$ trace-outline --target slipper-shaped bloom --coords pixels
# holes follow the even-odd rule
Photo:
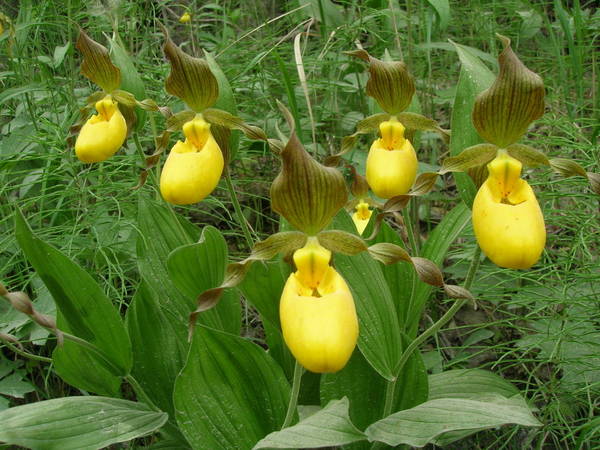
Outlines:
[[[81,129],[75,144],[75,151],[78,159],[85,163],[91,163],[104,161],[115,153],[123,144],[127,135],[127,126],[126,121],[117,104],[109,95],[94,104],[98,114],[93,116],[88,119]]]
[[[369,204],[361,200],[355,207],[355,211],[352,216],[353,221],[360,235],[364,232],[371,218],[372,212],[369,208]]]
[[[413,147],[409,140],[404,137],[405,127],[398,121],[394,119],[382,122],[379,126],[381,137],[373,142],[366,161],[366,178],[371,189],[380,198],[387,199],[407,193],[414,183],[417,173],[418,161]]]
[[[280,317],[282,330],[285,342],[298,362],[308,370],[317,373],[330,373],[339,371],[345,366],[355,348],[358,336],[358,321],[352,295],[348,286],[340,274],[329,264],[331,252],[319,245],[315,237],[309,239],[307,246],[294,252],[294,261],[298,270],[289,276],[282,293],[280,304]]]
[[[543,215],[533,191],[527,182],[520,178],[522,166],[521,162],[501,150],[496,158],[488,164],[489,176],[479,190],[474,200],[472,214],[474,231],[479,245],[488,258],[497,265],[501,267],[517,269],[528,269],[538,261],[545,245],[546,235]]]
[[[186,138],[184,142],[178,141],[171,150],[162,171],[160,181],[160,190],[163,197],[167,202],[178,205],[192,204],[201,201],[213,191],[219,182],[224,166],[224,159],[220,149],[210,130],[210,125],[199,116],[184,124],[183,131]]]

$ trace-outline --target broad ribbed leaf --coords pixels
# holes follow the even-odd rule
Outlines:
[[[239,288],[247,301],[258,310],[264,327],[269,353],[280,365],[290,380],[294,369],[294,360],[285,343],[281,331],[279,313],[279,302],[284,285],[290,272],[289,265],[277,260],[266,262],[258,262],[253,265],[245,277]]]
[[[446,442],[439,438],[446,433],[456,431],[479,430],[509,424],[515,424],[527,426],[541,426],[540,422],[534,417],[524,400],[519,396],[507,398],[497,395],[493,395],[479,400],[456,398],[446,398],[431,400],[413,408],[395,413],[369,427],[365,432],[370,440],[380,441],[393,446],[404,444],[421,447],[429,443],[441,445]]]
[[[472,116],[474,125],[481,137],[485,140],[502,148],[514,143],[526,132],[531,122],[542,116],[544,111],[544,98],[545,92],[542,79],[536,74],[528,69],[519,59],[510,47],[510,39],[503,36],[498,35],[503,44],[504,48],[498,58],[500,70],[498,75],[492,86],[478,96],[475,102]]]
[[[100,449],[119,442],[126,441],[152,433],[163,425],[167,419],[167,414],[151,410],[146,404],[117,399],[102,397],[83,396],[48,400],[11,408],[0,412],[0,441],[10,445],[17,445],[37,449],[58,449],[62,450],[77,449]]]
[[[191,300],[195,300],[204,291],[219,286],[223,282],[228,255],[227,245],[221,233],[214,227],[208,226],[203,229],[199,242],[179,247],[171,252],[167,260],[168,271],[171,279],[180,292]],[[200,315],[200,322],[213,328],[229,332],[233,334],[239,334],[241,325],[241,310],[239,300],[234,289],[224,293],[223,299],[216,307]]]
[[[451,124],[450,155],[454,156],[458,155],[467,148],[482,142],[481,138],[474,127],[471,119],[471,115],[476,98],[478,94],[489,87],[494,82],[494,75],[468,47],[453,43],[461,62],[461,69],[452,111]],[[466,204],[471,207],[477,188],[471,178],[465,173],[453,173],[461,197]]]
[[[350,417],[352,421],[359,429],[363,430],[371,424],[382,418],[386,388],[389,382],[380,376],[369,364],[360,352],[355,351],[347,365],[338,373],[322,375],[320,388],[321,398],[321,403],[325,404],[334,399],[346,396],[350,399]],[[428,400],[428,379],[425,367],[419,352],[414,352],[404,367],[402,372],[395,382],[395,399],[392,412],[398,411],[413,407]]]
[[[335,255],[334,262],[336,268],[349,285],[353,295],[359,321],[359,331],[358,346],[365,357],[377,372],[387,379],[392,379],[395,375],[393,371],[399,361],[402,345],[399,325],[392,297],[379,264],[368,253],[364,252],[353,256]],[[357,233],[350,217],[344,210],[335,217],[334,228],[352,233]]]
[[[513,385],[501,377],[489,371],[478,369],[460,369],[458,370],[451,370],[429,376],[429,400],[445,398],[463,398],[478,399],[479,397],[491,394],[497,394],[507,398],[520,394],[519,390]]]
[[[187,340],[187,326],[171,311],[160,306],[160,302],[156,295],[144,281],[139,286],[127,313],[127,324],[134,351],[134,361],[132,373],[155,404],[172,416],[174,412],[172,397],[175,380],[185,363],[189,347]]]
[[[262,348],[240,337],[197,326],[185,367],[177,379],[174,396],[177,421],[184,434],[194,449],[250,449],[265,435],[280,428],[283,423],[290,395],[290,387],[281,368]]]
[[[270,448],[318,448],[342,445],[365,440],[365,435],[353,425],[349,417],[349,401],[345,397],[339,400],[332,400],[321,410],[311,415],[294,426],[269,434],[255,445],[253,449]]]
[[[19,210],[17,210],[15,217],[16,225],[15,232],[18,243],[27,258],[52,295],[59,310],[72,333],[98,347],[106,356],[119,372],[114,374],[121,376],[128,374],[132,364],[131,344],[124,325],[117,310],[94,279],[86,271],[55,248],[45,243],[35,236]],[[105,366],[109,371],[114,372],[111,367]],[[98,363],[104,364],[101,359],[97,358]]]
[[[56,346],[52,353],[52,357],[54,364],[54,369],[59,376],[69,384],[83,390],[100,395],[114,397],[121,397],[120,390],[122,378],[114,374],[100,361],[98,360],[97,356],[82,346],[71,341],[65,340],[61,346]],[[61,313],[57,310],[57,327],[64,332],[72,333]]]

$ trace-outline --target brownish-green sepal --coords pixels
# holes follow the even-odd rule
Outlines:
[[[549,165],[549,161],[547,157],[541,152],[537,150],[532,147],[522,144],[512,144],[506,148],[509,155],[519,160],[523,165],[531,167],[536,167],[542,165]]]
[[[366,86],[366,93],[375,99],[381,108],[389,114],[397,114],[407,109],[410,104],[415,91],[415,84],[411,75],[408,71],[405,63],[397,61],[383,61],[373,57],[369,53],[364,50],[355,50],[347,54],[360,58],[369,63],[369,67],[370,77]]]
[[[194,111],[199,112],[214,105],[217,100],[219,95],[218,82],[211,70],[207,62],[203,59],[192,57],[180,49],[170,38],[166,29],[163,26],[163,31],[165,35],[165,43],[163,50],[171,65],[171,71],[167,79],[165,84],[167,92],[181,99]]]
[[[461,172],[474,167],[480,166],[487,163],[493,159],[498,151],[498,146],[491,144],[481,143],[467,148],[456,156],[445,158],[439,173],[442,174],[450,172]]]
[[[600,174],[590,172],[586,172],[586,170],[576,162],[569,159],[561,158],[554,158],[548,161],[552,169],[564,177],[581,176],[587,178],[593,191],[600,196]]]
[[[294,121],[287,109],[281,107],[291,129],[291,135],[285,147],[280,154],[282,159],[282,169],[271,185],[270,193],[272,209],[284,217],[295,228],[310,235],[315,235],[327,226],[340,209],[346,204],[348,197],[346,186],[343,176],[337,169],[321,165],[308,154],[300,142],[294,130]]]
[[[119,88],[121,81],[121,76],[119,68],[113,64],[110,59],[108,50],[103,46],[89,37],[82,29],[80,29],[76,47],[83,54],[83,60],[81,66],[81,73],[94,83],[103,89],[105,92],[110,93]]]
[[[544,85],[542,79],[535,73],[529,70],[519,59],[510,47],[510,40],[503,36],[497,35],[504,45],[504,49],[498,58],[500,70],[498,75],[491,87],[479,94],[475,102],[472,117],[474,126],[483,139],[502,148],[514,143],[526,132],[530,123],[542,116],[544,111]]]
[[[358,254],[368,249],[368,248],[363,239],[356,235],[344,231],[336,230],[328,230],[320,232],[317,236],[319,243],[324,247],[334,253],[338,253],[350,256]]]

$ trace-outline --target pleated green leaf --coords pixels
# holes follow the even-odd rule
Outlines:
[[[321,410],[313,414],[291,427],[271,433],[256,444],[253,449],[270,448],[315,448],[328,447],[348,444],[366,439],[365,435],[352,424],[348,413],[349,401],[345,397],[339,400],[333,400]]]
[[[116,443],[123,442],[152,433],[162,426],[167,419],[167,414],[152,410],[144,404],[130,401],[103,397],[82,396],[48,400],[15,407],[0,412],[0,441],[10,445],[17,445],[35,449],[78,450],[103,448]]]
[[[468,398],[475,399],[487,394],[498,394],[508,398],[520,394],[519,390],[513,385],[500,376],[486,370],[476,369],[460,369],[456,370],[450,370],[429,376],[429,400],[444,398]]]
[[[18,243],[27,258],[52,295],[62,316],[73,334],[93,344],[103,351],[114,367],[105,364],[101,358],[94,357],[100,364],[105,366],[113,375],[122,376],[129,373],[132,363],[131,344],[124,325],[117,310],[94,279],[82,268],[58,250],[42,241],[33,234],[21,212],[17,210],[15,216],[15,232]]]
[[[180,428],[194,449],[231,449],[239,450],[250,449],[264,436],[280,428],[283,423],[290,395],[290,387],[281,368],[262,348],[240,337],[198,326],[195,331],[187,362],[176,382],[174,396],[177,420]]]
[[[365,357],[377,372],[386,379],[392,380],[395,376],[394,369],[397,365],[401,354],[402,343],[399,325],[393,300],[380,266],[366,251],[353,256],[335,255],[334,262],[335,267],[347,282],[353,295],[359,322],[359,331],[358,346]],[[334,228],[352,233],[357,233],[353,223],[347,212],[343,210],[335,217]]]
[[[378,441],[394,446],[403,444],[420,447],[430,443],[440,445],[447,443],[441,436],[450,432],[487,429],[509,424],[516,424],[526,426],[540,426],[541,424],[532,414],[528,406],[520,396],[505,398],[499,395],[489,395],[481,399],[445,398],[431,400],[413,408],[395,413],[370,426],[365,432],[370,440]],[[454,440],[456,436],[452,435],[450,440]]]

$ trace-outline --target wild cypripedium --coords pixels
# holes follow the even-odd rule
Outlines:
[[[475,234],[480,247],[490,260],[501,267],[517,269],[527,269],[537,262],[545,245],[546,234],[543,215],[533,191],[527,182],[521,178],[522,163],[508,154],[505,150],[499,150],[497,157],[488,164],[489,176],[480,188],[474,200],[472,217]]]
[[[126,121],[117,104],[109,94],[95,104],[95,108],[98,114],[94,115],[88,119],[81,129],[75,144],[75,151],[79,160],[86,163],[102,162],[114,154],[123,144],[127,135],[127,126]]]
[[[407,193],[415,181],[418,163],[415,151],[409,140],[404,137],[405,127],[393,117],[388,121],[382,122],[379,126],[381,137],[373,142],[366,161],[366,178],[373,192],[381,198],[387,199]]]
[[[305,246],[295,251],[293,257],[297,270],[289,276],[282,293],[280,304],[280,319],[284,339],[291,352],[301,365],[310,371],[318,373],[329,373],[341,370],[346,364],[355,348],[358,336],[358,321],[352,295],[348,286],[340,274],[329,264],[331,260],[331,252],[320,245],[316,237],[309,237]]]
[[[185,12],[179,19],[179,22],[182,23],[189,23],[191,20],[191,16],[189,12]]]
[[[369,209],[369,204],[362,200],[361,199],[357,205],[356,204],[355,211],[352,216],[352,219],[356,227],[358,232],[362,235],[368,224],[372,215],[372,210]]]
[[[213,191],[218,183],[224,167],[224,159],[221,151],[210,130],[210,126],[199,113],[195,118],[183,125],[183,132],[186,138],[184,142],[178,141],[171,150],[162,171],[160,181],[160,188],[163,198],[168,202],[179,205],[190,204],[201,201]]]

